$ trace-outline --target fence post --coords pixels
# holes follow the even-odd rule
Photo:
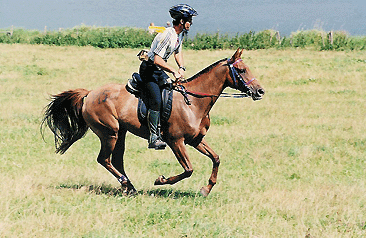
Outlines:
[[[276,37],[279,45],[281,44],[281,40],[280,33],[278,30],[275,34]]]
[[[333,44],[333,39],[334,35],[333,31],[330,31],[328,35],[329,39],[329,42],[332,46]]]

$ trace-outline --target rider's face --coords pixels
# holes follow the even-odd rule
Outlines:
[[[189,31],[192,24],[192,20],[188,20],[190,21],[186,21],[184,25],[184,28],[188,31]]]

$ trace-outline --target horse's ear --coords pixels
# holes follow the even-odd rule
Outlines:
[[[231,58],[230,60],[232,63],[236,61],[236,59],[240,58],[240,56],[242,52],[240,52],[240,48],[239,47]]]
[[[243,48],[240,53],[239,57],[241,57],[242,54],[244,50]]]
[[[240,48],[238,48],[235,53],[234,56],[235,56],[234,59],[237,60],[235,59],[240,58],[241,52],[240,53]]]

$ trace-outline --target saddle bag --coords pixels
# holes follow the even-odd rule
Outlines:
[[[141,87],[142,83],[143,83],[141,78],[139,74],[135,72],[135,73],[132,74],[132,79],[129,79],[126,86],[126,90],[132,94],[133,94],[138,97],[140,97],[142,93],[142,91]]]

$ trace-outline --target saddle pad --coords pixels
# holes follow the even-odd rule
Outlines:
[[[162,124],[167,123],[170,117],[172,108],[173,96],[173,90],[164,88],[162,91],[162,108],[160,112],[161,114],[161,122]],[[148,110],[144,102],[140,97],[139,99],[137,111],[138,116],[139,120],[142,124],[146,124],[147,122],[147,112]]]

